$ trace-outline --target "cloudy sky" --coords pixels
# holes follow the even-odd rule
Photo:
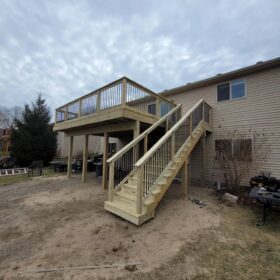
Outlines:
[[[207,0],[173,1],[93,0],[66,1],[54,0],[0,0],[0,106],[13,106],[31,102],[40,91],[52,109],[125,75],[157,92],[251,64],[280,56],[280,0],[257,1],[253,0],[231,1]]]

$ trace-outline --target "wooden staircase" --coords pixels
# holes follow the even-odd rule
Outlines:
[[[136,162],[133,165],[128,175],[117,184],[115,179],[116,169],[116,162],[122,159],[122,157],[129,148],[134,147],[135,152],[136,143],[140,143],[154,128],[161,124],[156,124],[145,135],[145,132],[129,146],[124,148],[122,153],[117,154],[112,158],[108,160],[110,165],[109,198],[104,204],[105,209],[139,226],[146,221],[154,217],[156,208],[177,174],[181,169],[199,140],[210,128],[210,106],[204,100],[200,100],[189,112],[174,124],[160,140]],[[165,116],[161,121],[168,121],[172,116],[179,108],[175,108],[173,113]]]

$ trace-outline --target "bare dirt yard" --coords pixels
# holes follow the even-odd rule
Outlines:
[[[69,180],[64,176],[49,178],[40,178],[0,187],[0,279],[105,279],[276,279],[280,278],[280,213],[273,213],[264,227],[256,227],[256,220],[261,211],[238,206],[229,206],[219,201],[211,189],[191,188],[189,194],[190,198],[197,198],[206,202],[207,206],[201,208],[189,200],[181,198],[179,184],[173,184],[158,208],[156,218],[139,227],[133,225],[103,210],[103,203],[107,197],[107,193],[102,191],[99,180],[92,177],[84,184],[80,184],[80,177],[74,177]],[[29,273],[25,270],[34,270],[124,263],[141,262],[142,264],[136,267],[107,268],[86,270],[72,270],[38,273]]]

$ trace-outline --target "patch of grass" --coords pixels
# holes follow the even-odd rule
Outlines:
[[[31,177],[29,177],[26,175],[13,175],[9,176],[6,176],[0,177],[0,186],[14,184],[20,182],[22,182],[27,181],[31,179]]]
[[[34,177],[28,177],[27,173],[23,175],[19,175],[1,176],[0,179],[0,186],[9,185],[21,182],[27,181],[32,179]],[[66,175],[66,172],[54,172],[53,168],[49,167],[44,167],[42,172],[42,176],[47,177],[52,177],[57,176]]]

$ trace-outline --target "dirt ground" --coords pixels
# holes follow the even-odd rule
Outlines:
[[[107,197],[107,193],[102,191],[99,181],[93,177],[85,184],[80,184],[80,177],[74,177],[69,180],[63,176],[51,178],[39,178],[29,181],[0,187],[0,279],[149,279],[279,279],[280,267],[280,241],[279,233],[280,223],[276,218],[273,222],[277,225],[260,228],[255,227],[256,213],[237,207],[229,207],[220,203],[210,189],[190,188],[190,197],[202,199],[208,205],[202,208],[188,200],[181,199],[179,184],[173,184],[158,208],[156,218],[139,227],[133,225],[103,210],[103,203]],[[122,268],[111,268],[91,270],[70,270],[61,272],[33,273],[23,272],[26,270],[99,265],[131,262],[142,262],[135,271]],[[254,265],[265,268],[259,270],[254,275]],[[266,244],[262,245],[262,238],[266,238]],[[269,277],[262,278],[262,271]]]

